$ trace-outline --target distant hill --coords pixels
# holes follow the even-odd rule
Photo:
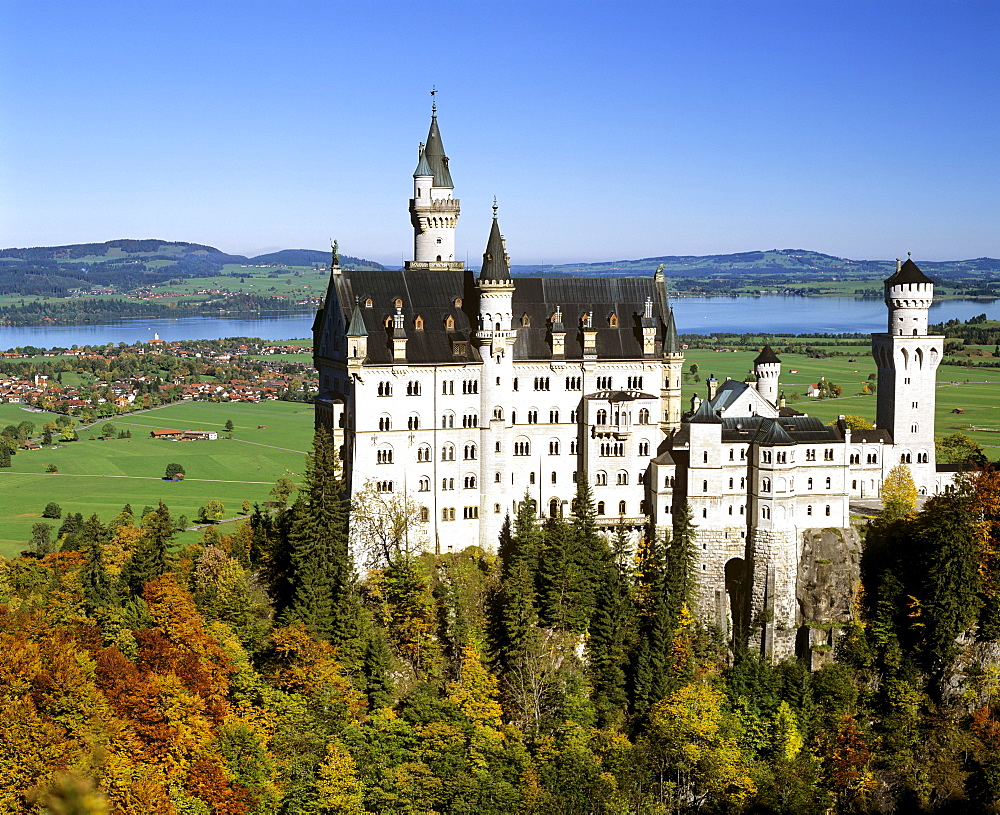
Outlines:
[[[288,250],[252,258],[224,253],[214,247],[191,243],[148,239],[142,240],[120,239],[100,243],[78,244],[50,247],[0,249],[0,294],[17,294],[61,296],[82,285],[111,286],[123,291],[159,284],[168,280],[217,275],[227,264],[248,265],[267,264],[297,266],[309,266],[329,263],[329,253],[315,250]],[[347,268],[384,268],[373,261],[343,256],[341,264]]]
[[[777,276],[794,275],[798,280],[833,275],[876,280],[893,272],[895,260],[853,260],[801,249],[787,249],[701,256],[661,256],[630,260],[541,266],[511,267],[514,275],[579,276],[630,276],[652,274],[662,263],[665,275],[675,277],[695,275],[744,276]],[[1000,273],[1000,260],[992,258],[937,262],[916,260],[920,268],[929,274],[946,277]]]

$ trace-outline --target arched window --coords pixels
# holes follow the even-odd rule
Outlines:
[[[708,452],[707,450],[703,452],[703,463],[708,463],[709,459]]]
[[[424,321],[421,315],[417,315],[414,320],[414,329],[420,331],[424,330]]]
[[[530,442],[524,438],[514,441],[514,456],[530,456]]]
[[[431,461],[431,449],[429,445],[425,444],[421,444],[417,450],[417,462],[427,462]]]
[[[831,514],[831,506],[826,504],[825,511],[826,516],[830,516]]]
[[[419,415],[414,413],[408,417],[408,430],[415,430],[419,429],[420,425]]]
[[[477,457],[477,447],[475,443],[467,443],[464,448],[464,460],[475,460]]]
[[[549,517],[554,518],[558,516],[559,512],[559,502],[557,498],[552,498],[549,503]]]
[[[502,477],[500,472],[496,472],[495,475],[495,483],[501,483]]]
[[[430,479],[427,477],[421,477],[419,480],[419,491],[430,491]]]
[[[595,476],[595,486],[607,486],[607,473],[604,471],[598,471]]]
[[[398,309],[402,308],[403,304],[403,302],[401,298],[396,298],[394,302],[394,307]]]
[[[601,425],[607,425],[607,411],[604,409],[599,409],[596,414],[596,424]]]
[[[648,456],[650,453],[650,443],[646,440],[641,440],[638,445],[638,456]]]
[[[729,480],[729,489],[733,489],[734,487],[734,480],[735,479],[731,478]]]
[[[644,425],[650,423],[650,414],[649,410],[645,408],[641,408],[638,413],[638,423]]]
[[[703,484],[703,493],[707,493],[708,491],[708,481],[704,479]]]
[[[455,461],[455,446],[449,442],[442,447],[441,460],[444,461]]]
[[[605,501],[599,501],[597,505],[597,515],[601,516],[605,515]]]
[[[762,507],[762,518],[766,520],[766,519],[770,519],[771,515],[770,512],[770,508],[766,506]]]
[[[454,422],[455,416],[450,410],[442,415],[441,425],[442,429],[450,429],[454,427]]]
[[[476,475],[471,474],[467,474],[464,479],[464,489],[476,489],[477,483]]]
[[[560,455],[560,442],[556,439],[552,439],[549,443],[549,455]]]
[[[372,308],[373,306],[373,300],[370,298],[366,298],[365,303],[364,302],[365,308]]]
[[[391,447],[384,445],[377,450],[377,464],[393,464],[393,451]]]
[[[392,382],[380,382],[378,385],[377,392],[379,397],[387,397],[392,395]]]
[[[503,409],[500,407],[493,407],[493,418],[497,420],[503,420]]]
[[[832,482],[831,478],[827,477],[825,481],[825,487],[827,490],[831,489],[832,483]]]
[[[419,513],[420,522],[427,523],[429,520],[429,509],[425,506],[421,506],[420,509],[420,515]]]
[[[619,471],[617,474],[616,483],[619,485],[628,485],[628,473],[625,471]]]
[[[626,515],[626,503],[624,500],[619,502],[619,515]]]
[[[386,431],[391,430],[391,417],[387,414],[383,414],[379,419],[379,431]]]

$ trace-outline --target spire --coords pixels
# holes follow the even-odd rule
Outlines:
[[[362,313],[359,304],[359,299],[356,295],[355,300],[355,304],[347,334],[350,337],[365,337],[368,333],[365,326]]]
[[[754,363],[755,367],[762,364],[767,364],[780,363],[780,360],[775,353],[769,344],[766,344],[758,356],[755,358]]]
[[[900,259],[897,259],[897,271],[886,281],[886,285],[891,286],[900,284],[911,283],[922,284],[933,283],[933,281],[923,273],[908,256],[907,261],[900,263]]]
[[[676,355],[681,353],[680,343],[677,332],[672,308],[669,308],[663,346],[663,353],[669,355]]]
[[[436,113],[436,103],[432,107],[432,117],[426,145],[423,151],[423,155],[434,177],[434,187],[454,188],[448,164],[448,158],[445,153],[438,125]]]
[[[425,144],[421,142],[418,149],[418,164],[413,174],[414,178],[419,177],[434,176],[434,172],[431,168],[427,160],[425,150]]]
[[[479,279],[493,281],[510,281],[509,261],[497,220],[497,206],[494,198],[494,211],[492,224],[487,246],[483,258],[483,263]]]

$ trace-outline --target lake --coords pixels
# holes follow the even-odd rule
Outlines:
[[[679,298],[672,300],[679,333],[711,334],[717,332],[754,333],[814,333],[877,332],[886,330],[886,309],[882,301],[854,298],[819,298],[764,295],[760,297]],[[131,320],[111,324],[40,327],[0,327],[0,349],[28,346],[46,348],[149,341],[157,334],[164,340],[218,339],[237,336],[257,337],[273,341],[310,338],[313,313],[259,318],[214,317],[196,317]],[[936,302],[930,312],[931,323],[957,319],[964,320],[985,312],[990,319],[1000,319],[1000,300],[989,301],[956,299]]]

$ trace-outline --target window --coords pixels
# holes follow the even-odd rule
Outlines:
[[[421,383],[417,381],[409,381],[407,384],[407,396],[417,396],[421,395],[422,391]]]
[[[550,410],[549,421],[550,423],[555,424],[559,423],[559,410]]]
[[[735,479],[731,478],[729,480],[729,489],[733,489],[734,487],[734,480]]]
[[[707,450],[703,452],[703,463],[708,463],[709,459],[708,452]]]
[[[599,501],[597,505],[597,516],[601,516],[605,515],[605,501]]]
[[[597,390],[608,390],[612,389],[612,376],[598,376],[596,380]]]
[[[604,471],[597,471],[595,478],[595,486],[607,486],[607,473]]]
[[[539,391],[546,391],[550,390],[550,377],[534,377],[534,390]]]
[[[478,385],[478,380],[464,380],[462,384],[463,391],[462,389],[463,394],[475,394],[479,392]]]
[[[641,390],[643,386],[643,376],[628,376],[628,389],[633,390]]]
[[[454,395],[454,381],[442,381],[442,395]]]
[[[619,485],[628,485],[628,481],[629,481],[627,472],[623,471],[618,471],[616,478],[616,483]]]
[[[501,512],[501,506],[499,503],[495,503],[494,506],[494,513],[496,514],[500,514]]]
[[[761,488],[763,492],[771,492],[771,480],[765,477],[762,481],[762,486]]]
[[[420,509],[419,516],[420,522],[425,523],[429,521],[429,509],[425,506],[421,506]]]
[[[927,452],[917,453],[917,463],[928,463],[928,456]]]
[[[393,450],[389,447],[383,447],[377,450],[377,464],[393,464]]]
[[[427,477],[421,477],[419,480],[419,491],[425,492],[430,490],[430,479]]]
[[[391,420],[390,415],[384,414],[379,418],[379,431],[387,431],[391,429]]]
[[[772,459],[772,455],[771,451],[762,451],[762,463],[771,463]]]
[[[442,478],[442,490],[447,491],[454,490],[454,478]]]
[[[741,477],[740,482],[740,490],[744,490],[746,486],[746,481],[745,477]]]
[[[816,449],[807,449],[805,452],[805,461],[816,461]]]
[[[377,491],[380,493],[393,493],[393,482],[390,480],[386,480],[377,482]]]
[[[852,480],[852,491],[857,490],[857,480]]]
[[[637,484],[641,485],[645,484],[645,472],[640,471],[637,475]]]
[[[476,489],[477,484],[477,480],[475,475],[465,475],[464,482],[464,489]]]
[[[408,418],[408,430],[417,430],[420,426],[420,422],[419,415],[415,414],[411,414]]]
[[[734,461],[735,451],[734,449],[730,449],[729,454],[729,459],[730,461]]]
[[[392,382],[380,382],[377,389],[377,393],[379,397],[388,397],[392,395]]]
[[[496,443],[495,441],[495,452],[497,453],[501,453],[502,449],[501,442],[497,441]]]
[[[852,453],[849,458],[849,463],[852,465],[856,464],[860,464],[860,454],[856,453]]]
[[[531,484],[535,484],[535,472],[533,471],[529,473],[529,483]]]
[[[500,407],[494,407],[493,412],[493,418],[496,420],[503,420],[503,409]]]
[[[834,450],[830,448],[824,449],[824,461],[834,461]]]
[[[538,420],[538,410],[529,410],[527,417],[527,423],[532,424],[536,424]]]
[[[424,322],[423,318],[419,315],[417,315],[414,320],[414,329],[418,331],[424,330]]]
[[[596,424],[601,425],[607,425],[607,411],[603,409],[599,409],[596,414]]]
[[[429,462],[431,459],[431,449],[429,445],[423,444],[417,448],[417,462]]]
[[[373,299],[369,298],[365,300],[365,308],[372,308],[373,306]]]
[[[526,440],[514,441],[514,456],[526,456],[530,455],[530,443]]]
[[[708,481],[704,479],[703,484],[703,493],[707,493],[708,491]]]
[[[573,455],[577,454],[577,440],[570,440],[570,447],[569,454]]]
[[[812,505],[808,505],[806,509],[806,513],[808,517],[812,515]]]
[[[442,521],[455,521],[455,508],[442,508]]]
[[[450,314],[445,321],[445,325],[446,331],[451,332],[455,330],[455,320]]]
[[[918,424],[912,424],[911,427],[911,432],[915,434],[919,432],[919,428]]]
[[[518,386],[519,382],[517,377],[515,377],[512,384],[512,388],[514,391],[518,391]]]
[[[473,428],[478,427],[478,415],[474,413],[463,414],[463,421],[462,426],[465,428]]]
[[[877,454],[868,454],[867,459],[867,464],[877,464]]]
[[[826,516],[830,516],[831,514],[831,506],[826,504],[825,511]]]
[[[495,483],[501,483],[502,479],[502,477],[500,472],[496,472],[495,475]]]
[[[549,443],[549,455],[559,455],[560,451],[560,445],[558,440],[552,439]]]
[[[827,477],[825,481],[825,487],[827,490],[831,489],[832,482],[831,478]]]
[[[442,415],[441,425],[442,429],[449,429],[454,427],[454,414],[449,411]]]
[[[582,377],[566,377],[566,384],[565,386],[567,390],[582,390]]]
[[[782,464],[787,463],[787,454],[784,452],[780,452],[776,453],[776,463]]]
[[[441,461],[455,461],[455,446],[449,443],[442,446]]]
[[[900,457],[900,462],[908,464],[911,463],[911,453],[903,453]]]
[[[638,449],[638,456],[643,457],[649,456],[650,452],[650,446],[648,441],[644,440],[639,442]]]
[[[770,507],[764,506],[761,511],[762,511],[762,518],[766,520],[770,518]]]
[[[467,443],[464,448],[464,460],[475,460],[477,457],[477,446],[473,443]]]
[[[650,424],[650,414],[648,408],[641,408],[638,413],[638,423],[643,425]]]
[[[626,515],[626,501],[620,501],[618,509],[620,515]]]

